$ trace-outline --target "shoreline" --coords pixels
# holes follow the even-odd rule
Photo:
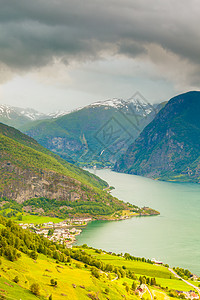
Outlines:
[[[147,207],[138,208],[138,212],[134,212],[130,210],[125,210],[117,212],[110,216],[96,216],[98,217],[90,216],[81,216],[71,219],[66,219],[57,223],[51,221],[46,223],[25,223],[21,222],[17,224],[24,229],[28,229],[38,234],[41,234],[51,240],[53,240],[64,244],[65,242],[66,247],[72,247],[76,242],[76,236],[81,234],[83,229],[87,227],[88,223],[96,221],[121,221],[130,219],[134,217],[147,217],[160,215],[159,212]]]

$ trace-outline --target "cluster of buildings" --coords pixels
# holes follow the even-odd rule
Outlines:
[[[195,299],[199,299],[199,295],[193,291],[192,290],[187,292],[181,291],[177,291],[178,295],[182,295],[183,294],[184,295],[186,299],[190,299],[194,300]]]
[[[37,234],[40,234],[52,241],[57,242],[64,244],[66,244],[66,246],[69,246],[74,243],[76,239],[76,235],[78,235],[83,231],[80,229],[73,226],[85,226],[89,223],[88,222],[92,220],[92,218],[79,218],[77,219],[71,219],[56,223],[50,222],[45,223],[36,225],[32,223],[31,224],[25,223],[26,224],[22,223],[18,224],[24,229],[28,228],[33,231]]]
[[[70,229],[61,227],[57,228],[52,227],[53,231],[52,231],[49,229],[44,228],[38,229],[36,231],[37,234],[41,234],[45,237],[52,241],[57,242],[68,245],[74,243],[76,239],[75,236],[80,234],[82,231],[81,229],[73,228]]]

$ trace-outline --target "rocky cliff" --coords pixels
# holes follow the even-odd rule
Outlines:
[[[198,182],[200,181],[200,101],[200,92],[195,92],[195,91],[179,95],[171,99],[155,118],[142,132],[135,142],[129,147],[127,151],[117,162],[114,169],[117,171],[133,174],[145,176],[156,179]]]

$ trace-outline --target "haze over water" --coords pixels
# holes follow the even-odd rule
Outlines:
[[[97,175],[108,182],[110,186],[114,186],[115,190],[112,191],[112,195],[120,199],[141,206],[148,206],[160,211],[160,216],[146,217],[136,217],[123,221],[98,221],[90,223],[80,236],[77,237],[77,244],[87,244],[94,247],[118,253],[127,252],[136,256],[150,258],[155,258],[171,265],[186,268],[200,276],[200,184],[172,183],[151,180],[143,177],[118,173],[106,169],[104,170],[97,170]]]

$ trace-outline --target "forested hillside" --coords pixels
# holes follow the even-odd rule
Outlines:
[[[110,214],[116,211],[130,208],[130,206],[119,200],[113,197],[107,192],[102,190],[108,185],[97,177],[83,170],[64,161],[41,146],[37,142],[14,129],[1,124],[0,145],[0,150],[1,154],[0,161],[1,167],[0,171],[1,175],[0,180],[0,197],[3,197],[20,202],[33,198],[43,197],[49,199],[55,199],[58,201],[66,201],[69,205],[75,201],[81,205],[85,204],[87,208],[93,205],[93,212],[96,213]]]

